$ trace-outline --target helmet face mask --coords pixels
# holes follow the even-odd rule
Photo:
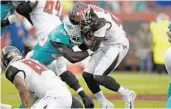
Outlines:
[[[77,45],[78,45],[82,44],[83,40],[81,39],[83,39],[81,35],[81,31],[78,25],[73,25],[69,23],[64,23],[64,28],[68,35],[70,40],[72,43],[72,44]]]
[[[20,52],[16,47],[11,46],[7,46],[2,49],[2,53],[1,60],[4,66],[7,67],[11,61],[15,60],[16,58],[19,59],[17,58],[22,58],[22,56]]]

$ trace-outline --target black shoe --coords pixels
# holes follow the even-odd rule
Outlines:
[[[87,97],[83,97],[85,98],[82,98],[85,108],[94,108],[94,104],[91,98]]]

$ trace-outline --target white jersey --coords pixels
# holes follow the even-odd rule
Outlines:
[[[45,37],[48,36],[49,32],[50,32],[55,28],[61,24],[60,18],[59,17],[61,13],[62,8],[61,1],[59,0],[39,0],[38,3],[38,4],[34,10],[30,13],[30,17],[33,24],[36,32],[36,36],[38,36],[38,40],[41,40]],[[43,37],[43,38],[41,38],[39,37]]]
[[[16,68],[22,72],[17,73],[17,75],[21,76],[21,73],[22,75],[24,71],[24,75],[26,83],[28,87],[31,91],[35,93],[35,95],[41,98],[48,94],[47,93],[52,91],[52,89],[57,89],[55,93],[57,93],[62,96],[64,92],[68,92],[66,93],[70,94],[65,84],[66,83],[63,83],[59,77],[55,75],[55,73],[50,70],[49,70],[44,66],[37,61],[30,59],[24,59],[22,60],[11,63],[13,64],[10,65]]]
[[[94,35],[98,37],[104,37],[105,41],[102,43],[109,44],[113,44],[120,43],[122,39],[125,39],[125,36],[126,34],[122,27],[120,20],[115,16],[111,13],[110,13],[107,11],[95,5],[89,5],[93,10],[96,15],[100,18],[104,18],[107,22],[106,25],[94,32]]]

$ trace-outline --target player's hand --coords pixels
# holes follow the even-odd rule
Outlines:
[[[87,49],[87,51],[89,55],[90,56],[94,54],[94,51],[93,51],[89,49]]]
[[[171,30],[168,30],[166,34],[167,34],[168,37],[168,41],[171,42]]]
[[[19,21],[18,20],[18,19],[16,15],[10,15],[8,18],[8,19],[10,23],[11,24]]]

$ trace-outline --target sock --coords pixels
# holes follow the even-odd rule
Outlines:
[[[78,90],[77,88],[77,93],[79,94],[81,98],[88,97],[86,93],[84,91],[82,87],[81,86]]]
[[[120,86],[119,90],[117,92],[121,95],[123,96],[125,93],[125,88],[122,86]]]
[[[98,92],[94,94],[100,103],[101,104],[106,103],[107,100],[101,91]]]

